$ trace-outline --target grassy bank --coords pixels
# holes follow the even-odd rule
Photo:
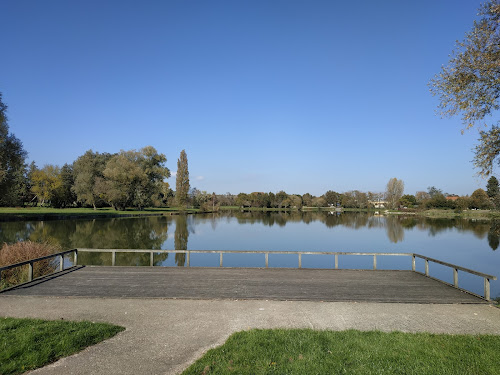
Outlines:
[[[148,208],[141,210],[133,209],[129,209],[122,211],[115,210],[110,207],[100,208],[96,210],[89,208],[60,208],[38,207],[0,207],[0,220],[38,220],[53,219],[76,218],[96,218],[117,217],[136,216],[167,215],[182,212],[192,213],[200,211],[197,209],[180,209],[176,207],[170,208]]]
[[[82,322],[48,321],[33,319],[0,318],[0,374],[19,374],[49,364],[61,358],[75,353],[82,350],[86,347],[97,343],[113,336],[125,329],[122,327],[101,323]]]
[[[338,332],[326,331],[315,331],[307,330],[255,330],[240,332],[232,335],[223,346],[209,351],[200,359],[187,369],[183,374],[344,374],[494,374],[500,373],[500,361],[498,361],[498,349],[500,345],[500,336],[438,335],[424,333],[412,334],[398,332],[386,333],[376,331],[364,332],[351,330]]]

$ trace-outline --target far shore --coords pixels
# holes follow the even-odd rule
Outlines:
[[[0,221],[49,220],[78,219],[93,219],[127,217],[169,216],[183,214],[211,213],[197,208],[184,208],[172,207],[136,209],[130,209],[118,211],[110,207],[98,208],[95,210],[92,208],[60,208],[38,207],[0,207]],[[488,220],[500,219],[500,211],[494,210],[465,210],[460,212],[449,209],[439,209],[419,210],[411,209],[407,210],[367,209],[345,208],[336,209],[333,207],[302,207],[300,210],[296,208],[269,208],[226,206],[220,206],[216,212],[239,211],[266,212],[296,212],[300,211],[307,212],[366,212],[382,216],[387,215],[392,215],[415,216],[440,219],[451,219],[460,218],[465,219]]]

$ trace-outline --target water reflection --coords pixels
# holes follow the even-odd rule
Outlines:
[[[0,223],[0,243],[11,243],[29,239],[33,241],[47,241],[58,245],[65,249],[76,248],[154,249],[171,248],[187,251],[190,233],[194,235],[196,226],[204,225],[219,233],[223,242],[227,226],[233,223],[244,225],[260,225],[283,228],[292,223],[302,223],[306,225],[302,229],[306,234],[308,225],[319,222],[331,229],[339,227],[354,230],[371,230],[375,231],[385,230],[385,235],[391,243],[397,244],[405,241],[405,234],[417,231],[432,237],[448,232],[469,233],[478,239],[487,241],[491,250],[496,250],[500,245],[500,220],[489,221],[458,219],[437,219],[398,215],[383,216],[361,213],[295,212],[235,212],[215,213],[204,215],[182,215],[163,217],[98,219],[92,220],[29,221],[5,222]],[[175,254],[175,264],[186,265],[186,254]],[[168,241],[168,227],[172,224],[176,225],[172,245]],[[102,259],[102,263],[108,263],[107,254]],[[146,262],[138,258],[134,261],[139,263]],[[252,227],[248,227],[246,231],[252,231]]]

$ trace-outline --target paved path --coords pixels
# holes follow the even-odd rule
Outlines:
[[[43,279],[4,293],[8,295],[27,295],[50,296],[167,298],[221,299],[258,299],[281,300],[333,301],[428,303],[485,303],[483,300],[412,271],[293,269],[228,268],[136,267],[83,267]]]
[[[104,374],[108,375],[147,374],[178,374],[208,349],[221,344],[234,332],[251,328],[306,328],[340,330],[350,329],[417,332],[422,331],[438,333],[481,333],[500,334],[500,309],[484,304],[427,304],[283,301],[249,300],[195,300],[118,298],[56,297],[0,295],[0,316],[31,317],[50,319],[83,320],[110,322],[126,327],[125,331],[106,341],[36,371],[32,374]]]

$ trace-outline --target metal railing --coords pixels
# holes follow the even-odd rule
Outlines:
[[[34,280],[34,264],[37,262],[53,258],[58,258],[59,264],[57,268],[50,274],[54,274],[65,270],[64,265],[64,255],[74,253],[73,262],[73,267],[77,265],[78,259],[78,249],[72,249],[66,251],[60,252],[37,258],[1,267],[0,268],[0,286],[2,281],[2,272],[8,270],[23,266],[28,265],[28,274],[27,281],[23,283],[16,284],[0,290],[0,292],[28,283]],[[48,275],[43,275],[37,278],[43,277]]]
[[[298,269],[302,268],[302,255],[330,255],[334,257],[334,261],[332,265],[334,269],[339,269],[339,256],[368,256],[373,258],[373,264],[372,269],[377,271],[377,257],[382,256],[407,256],[412,258],[412,271],[446,284],[468,293],[490,301],[490,280],[497,280],[496,276],[487,274],[456,265],[414,253],[385,253],[379,252],[375,253],[359,252],[322,252],[300,251],[265,251],[261,250],[255,251],[233,250],[158,250],[126,249],[77,249],[81,252],[107,252],[112,254],[111,259],[112,266],[116,266],[116,253],[128,252],[131,253],[150,253],[150,266],[154,266],[154,254],[171,253],[182,253],[186,254],[186,266],[190,268],[190,262],[191,254],[198,253],[204,254],[211,253],[219,254],[219,267],[224,267],[223,254],[265,254],[265,267],[269,268],[269,254],[293,254],[298,256]],[[463,288],[460,288],[458,284],[458,271],[469,273],[484,278],[484,295],[479,295]],[[433,262],[439,264],[452,268],[454,284],[448,283],[440,279],[430,276],[429,271],[429,262]],[[425,262],[425,272],[423,273],[416,270],[416,258],[422,258]]]
[[[149,265],[154,267],[154,255],[168,253],[181,253],[186,254],[186,266],[190,268],[191,254],[219,254],[219,267],[224,267],[223,254],[264,254],[265,258],[265,267],[269,269],[269,254],[298,255],[298,269],[302,268],[302,255],[328,255],[333,256],[332,269],[340,269],[339,264],[339,256],[368,256],[373,258],[372,270],[377,270],[377,257],[382,256],[406,256],[411,257],[411,271],[418,273],[484,299],[490,301],[490,280],[497,280],[496,276],[487,274],[456,265],[418,254],[412,253],[383,253],[379,252],[375,253],[359,252],[322,252],[300,251],[253,251],[231,250],[154,250],[132,249],[74,249],[7,266],[0,267],[0,283],[2,279],[2,271],[29,264],[28,275],[28,282],[33,281],[33,263],[55,257],[59,257],[59,269],[53,273],[64,271],[64,254],[74,253],[73,266],[78,265],[78,253],[92,252],[111,253],[111,265],[116,266],[116,253],[149,253]],[[458,278],[458,271],[469,273],[484,278],[484,296],[478,295],[468,290],[459,287]],[[448,283],[440,279],[430,276],[429,267],[429,262],[436,263],[453,269],[453,284]],[[424,259],[425,264],[423,273],[416,270],[416,258]],[[4,291],[11,288],[1,290]]]

